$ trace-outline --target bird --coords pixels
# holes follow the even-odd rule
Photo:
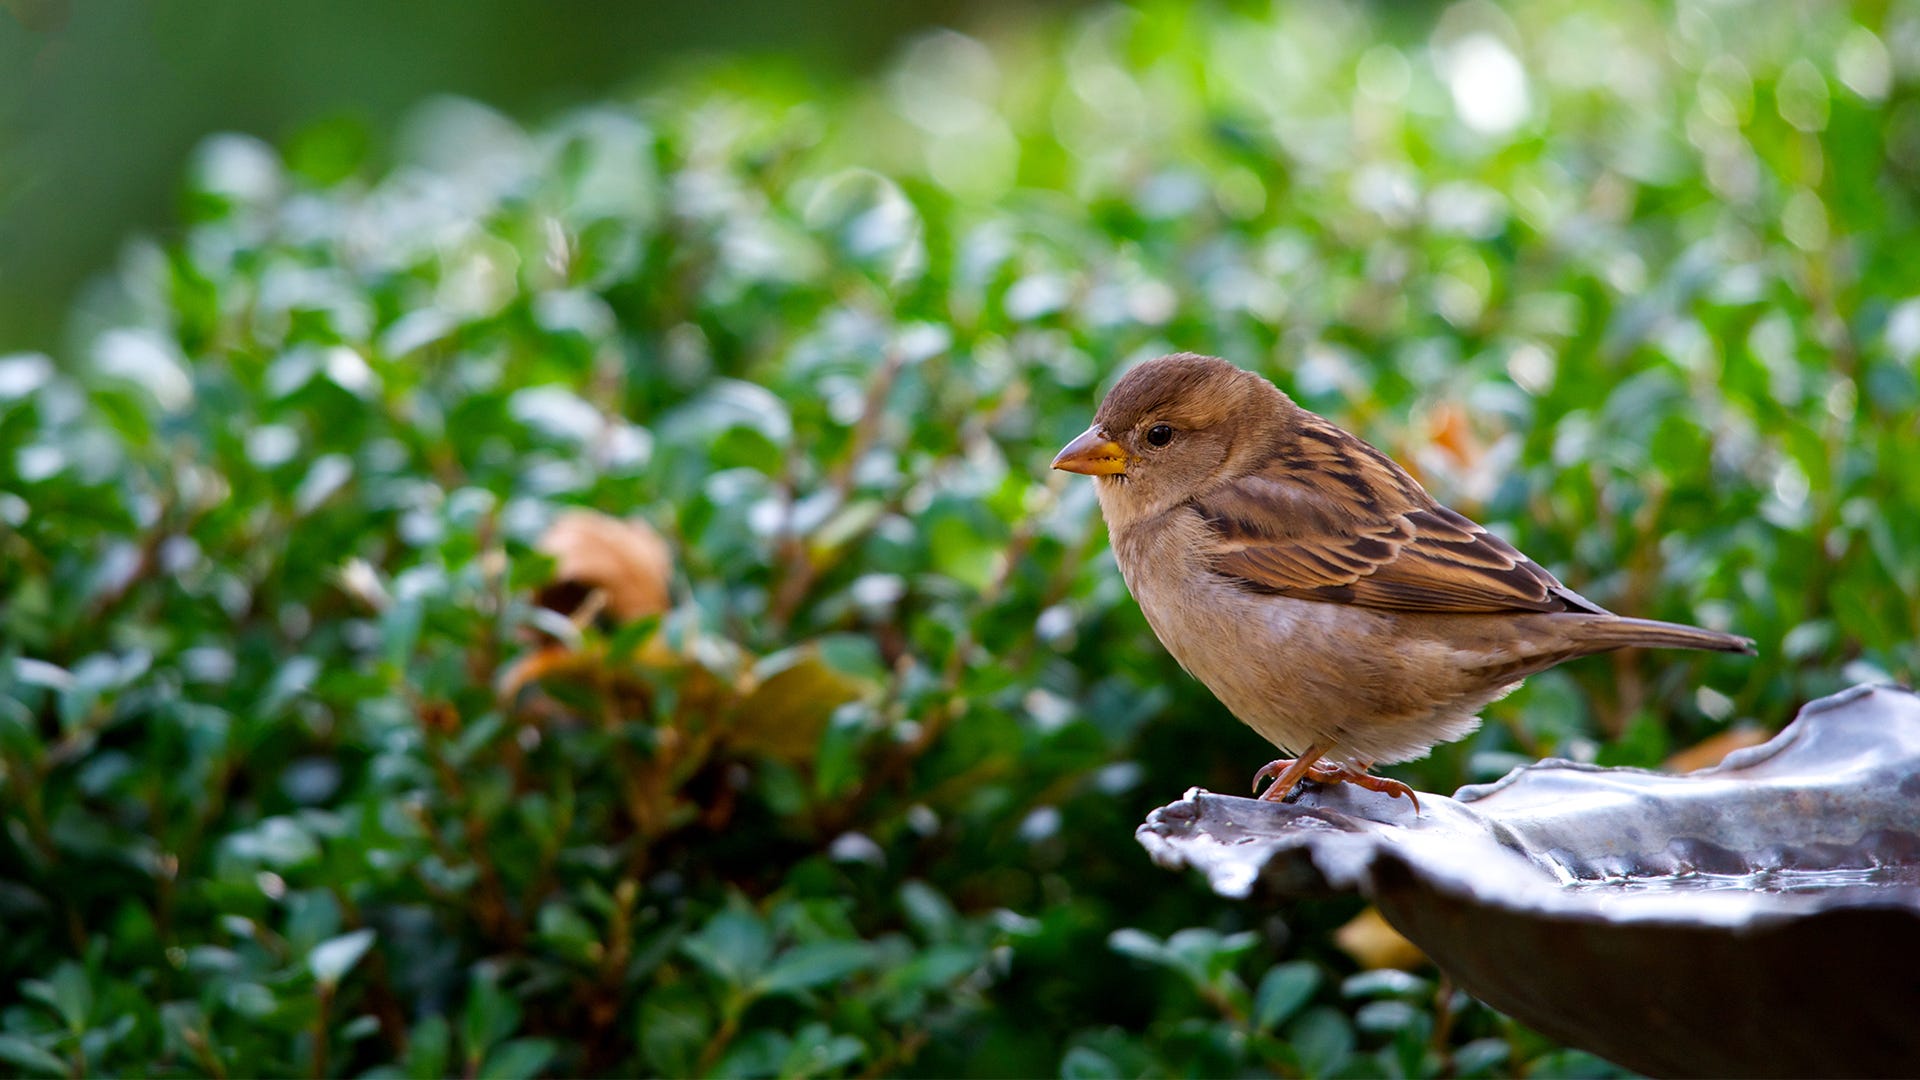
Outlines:
[[[1407,471],[1369,443],[1299,405],[1266,378],[1216,357],[1179,353],[1141,362],[1123,375],[1099,404],[1090,427],[1060,450],[1051,468],[1091,476],[1123,581],[1163,646],[1235,715],[1285,754],[1256,771],[1253,790],[1272,777],[1261,799],[1285,801],[1304,783],[1348,783],[1420,804],[1410,786],[1369,771],[1376,766],[1413,760],[1478,728],[1482,708],[1516,689],[1525,677],[1578,657],[1640,645],[1754,654],[1749,638],[1702,628],[1617,615],[1578,594],[1502,538],[1433,498]]]

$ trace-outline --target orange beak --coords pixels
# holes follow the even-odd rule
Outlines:
[[[1062,449],[1052,462],[1051,468],[1093,476],[1118,475],[1126,473],[1128,457],[1122,448],[1109,437],[1096,425],[1078,436]]]

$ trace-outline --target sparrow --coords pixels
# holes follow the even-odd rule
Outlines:
[[[1164,647],[1235,715],[1287,755],[1258,770],[1253,785],[1274,776],[1262,799],[1285,800],[1301,781],[1352,784],[1419,802],[1405,783],[1370,774],[1372,766],[1411,760],[1476,729],[1481,708],[1516,689],[1526,676],[1579,657],[1637,645],[1754,653],[1750,639],[1691,626],[1618,616],[1578,594],[1507,542],[1431,497],[1401,466],[1361,439],[1296,404],[1268,380],[1215,357],[1177,353],[1142,363],[1125,374],[1099,405],[1092,426],[1061,450],[1051,467],[1092,477],[1124,582]]]

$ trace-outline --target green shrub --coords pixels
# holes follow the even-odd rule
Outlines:
[[[976,40],[941,32],[912,45],[885,79],[850,86],[731,66],[525,130],[469,102],[429,103],[383,165],[332,126],[275,149],[235,136],[208,141],[189,180],[180,235],[129,246],[117,276],[77,313],[73,357],[0,357],[0,1060],[24,1074],[995,1074],[1588,1075],[1607,1066],[1540,1041],[1426,974],[1360,973],[1328,941],[1353,905],[1235,906],[1151,866],[1131,838],[1139,819],[1192,784],[1237,792],[1267,752],[1159,649],[1110,563],[1089,485],[1045,470],[1122,364],[1176,348],[1230,355],[1409,462],[1446,499],[1499,528],[1593,599],[1627,612],[1735,627],[1761,641],[1763,659],[1628,654],[1551,673],[1493,709],[1481,733],[1403,772],[1443,791],[1548,752],[1646,765],[1741,718],[1778,726],[1808,696],[1914,668],[1920,537],[1912,189],[1920,163],[1910,13],[1861,28],[1843,8],[1552,3],[1513,11],[1462,3],[1427,21],[1323,3],[1265,13],[1148,3]],[[535,601],[555,570],[536,543],[565,506],[646,519],[674,552],[670,611],[572,622]]]

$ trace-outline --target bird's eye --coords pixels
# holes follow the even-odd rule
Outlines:
[[[1172,427],[1166,424],[1156,424],[1147,431],[1146,438],[1149,443],[1156,447],[1163,447],[1171,441],[1174,433]]]

